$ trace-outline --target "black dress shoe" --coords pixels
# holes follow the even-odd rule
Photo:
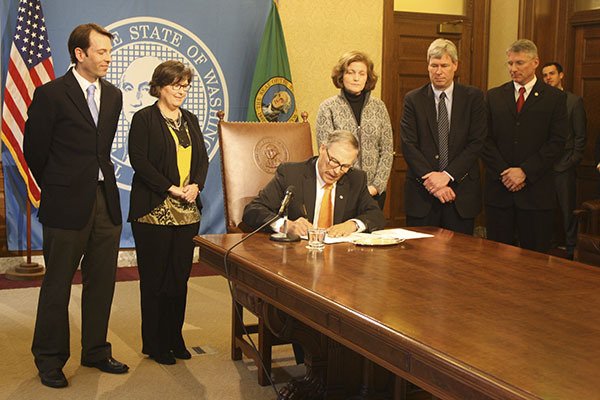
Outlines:
[[[176,360],[172,352],[166,352],[168,353],[163,353],[151,355],[150,356],[153,360],[160,364],[169,365],[171,365],[176,364]]]
[[[106,358],[106,359],[94,362],[90,362],[82,361],[83,366],[96,368],[104,372],[109,373],[116,374],[120,374],[128,372],[129,368],[126,364],[120,362],[111,357]]]
[[[191,359],[192,355],[191,354],[188,350],[184,348],[183,350],[173,350],[172,352],[176,359],[182,359],[186,360]]]
[[[41,379],[41,383],[46,386],[54,388],[60,388],[68,386],[68,382],[65,376],[60,368],[59,368],[43,372],[40,370],[39,375]]]

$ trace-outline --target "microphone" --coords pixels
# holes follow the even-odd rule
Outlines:
[[[284,223],[283,225],[284,231],[271,234],[270,236],[270,240],[278,242],[295,242],[300,241],[300,236],[293,234],[288,234],[287,229],[287,209],[290,202],[294,195],[295,188],[293,185],[289,185],[285,192],[285,195],[281,203],[277,216],[284,218]]]
[[[293,185],[289,185],[285,192],[285,195],[281,203],[281,205],[278,212],[278,216],[281,217],[284,215],[289,204],[294,195],[295,188]]]

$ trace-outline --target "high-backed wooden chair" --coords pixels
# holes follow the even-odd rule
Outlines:
[[[226,226],[228,233],[250,231],[242,222],[244,208],[272,178],[278,165],[284,162],[305,160],[313,155],[311,132],[306,113],[302,113],[303,122],[271,123],[251,122],[227,122],[223,120],[224,114],[219,112],[219,134]],[[234,361],[242,358],[242,354],[254,360],[258,367],[258,383],[264,386],[269,384],[268,374],[271,370],[271,346],[282,343],[275,338],[264,324],[259,316],[257,324],[245,325],[248,332],[258,334],[258,351],[260,355],[256,354],[248,341],[244,338],[243,309],[248,309],[256,315],[256,299],[241,286],[235,284],[234,289],[237,301],[233,301],[232,314],[232,341],[231,356]],[[268,371],[263,370],[260,364],[261,357]]]
[[[582,204],[580,209],[574,211],[578,219],[578,229],[577,242],[574,257],[575,260],[588,264],[600,266],[600,199],[586,201]]]

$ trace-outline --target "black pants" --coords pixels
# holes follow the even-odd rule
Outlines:
[[[38,370],[44,372],[64,366],[70,356],[69,314],[68,310],[73,276],[81,262],[81,269],[83,284],[81,306],[82,322],[81,331],[81,361],[96,362],[111,356],[111,345],[107,341],[108,324],[114,291],[121,225],[114,225],[108,213],[103,187],[98,185],[95,204],[88,222],[81,230],[71,230],[43,227],[43,251],[46,270],[39,297],[32,351]]]
[[[523,248],[545,253],[550,249],[552,235],[553,217],[553,210],[525,210],[514,207],[501,208],[486,205],[487,235],[488,239],[507,244],[514,245],[518,242],[519,246]]]
[[[442,203],[435,200],[429,213],[423,217],[416,217],[407,215],[406,220],[407,226],[435,226],[461,233],[472,235],[474,230],[474,218],[462,218],[457,211],[454,203]]]
[[[573,212],[576,207],[576,173],[575,168],[571,168],[565,171],[555,173],[555,181],[558,204],[563,223],[565,235],[565,243],[568,255],[572,258],[574,251],[577,238],[577,220],[573,213]]]
[[[198,233],[199,223],[179,226],[164,226],[132,222],[132,230],[136,246],[136,251],[140,280],[143,354],[154,356],[167,353],[171,350],[178,351],[184,350],[186,346],[182,334],[182,329],[185,315],[187,292],[187,284],[191,269],[194,248],[193,237]]]

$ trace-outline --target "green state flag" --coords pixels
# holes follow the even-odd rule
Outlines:
[[[273,2],[265,27],[260,48],[257,59],[251,88],[248,108],[247,121],[274,122],[297,121],[297,112],[284,36],[278,11],[277,5]]]

